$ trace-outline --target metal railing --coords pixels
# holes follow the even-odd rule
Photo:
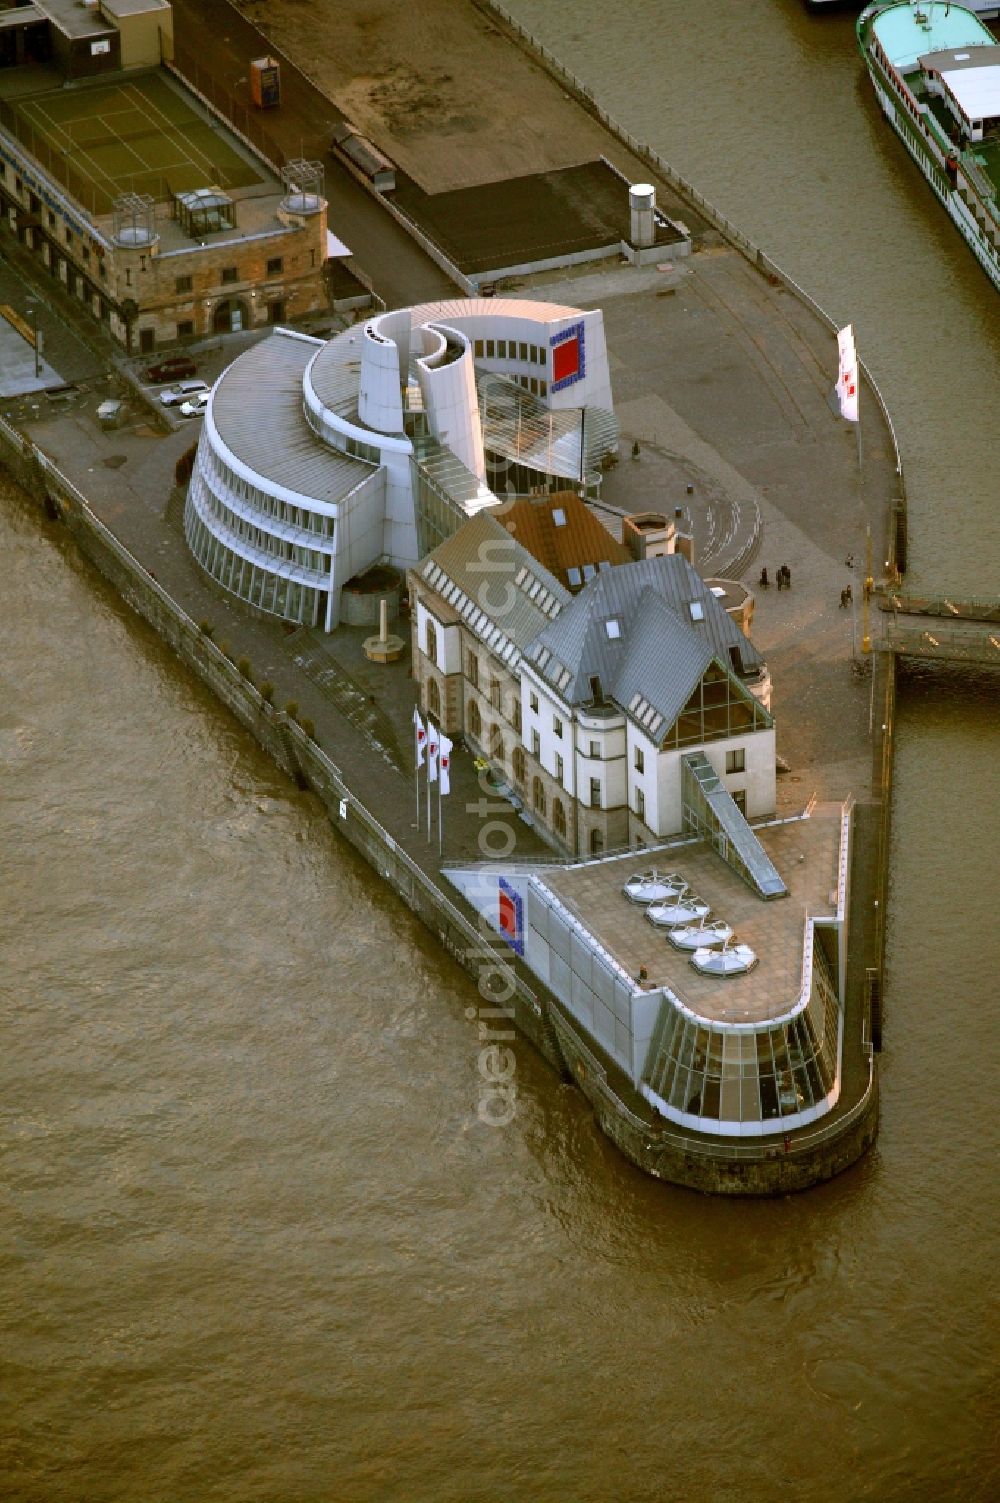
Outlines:
[[[930,661],[1000,666],[1000,627],[992,632],[984,623],[980,632],[949,630],[937,626],[933,629],[899,623],[890,619],[878,647],[900,656]]]
[[[277,176],[280,172],[285,160],[285,155],[279,144],[263,126],[252,110],[236,98],[228,86],[198,60],[195,55],[175,42],[172,58],[164,58],[164,66],[182,80],[186,87],[200,98],[215,115],[227,124]]]
[[[878,600],[881,611],[913,615],[928,615],[949,619],[1000,623],[1000,597],[987,598],[975,597],[958,601],[946,596],[909,597],[893,591],[887,593]]]

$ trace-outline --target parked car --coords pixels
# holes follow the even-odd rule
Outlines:
[[[176,355],[165,359],[152,365],[146,370],[144,378],[147,382],[156,383],[179,380],[195,376],[197,369],[195,361],[189,356]]]
[[[178,410],[181,416],[188,418],[203,414],[207,407],[211,394],[208,389],[197,393],[189,400],[182,403]]]
[[[201,393],[209,391],[209,384],[200,379],[179,382],[174,386],[167,388],[160,393],[159,399],[162,405],[167,406],[179,405]]]

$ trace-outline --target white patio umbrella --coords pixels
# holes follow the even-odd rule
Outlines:
[[[669,928],[679,925],[691,924],[708,916],[711,906],[688,888],[681,892],[647,906],[646,916],[655,926]]]
[[[715,947],[731,939],[734,931],[730,925],[722,920],[713,920],[672,928],[668,933],[667,938],[674,947],[687,951]]]
[[[627,880],[622,889],[627,899],[638,904],[648,904],[671,896],[685,890],[686,884],[682,876],[676,872],[659,873],[655,868],[641,874],[634,875]]]
[[[748,944],[725,945],[720,949],[701,948],[696,950],[690,958],[690,963],[701,974],[724,977],[746,974],[757,964],[758,957]]]

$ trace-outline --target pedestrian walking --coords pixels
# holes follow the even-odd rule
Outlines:
[[[849,553],[845,561],[846,567],[853,570],[854,564],[854,557],[853,553]]]
[[[779,591],[783,588],[784,579],[782,570],[780,566],[776,574],[776,579],[777,587]]]
[[[785,590],[790,589],[791,585],[791,576],[789,567],[785,564],[781,566],[781,571]]]
[[[767,569],[765,565],[761,570],[759,582],[761,588],[765,590],[769,589],[769,581]]]

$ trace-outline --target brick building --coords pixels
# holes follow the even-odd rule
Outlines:
[[[37,0],[4,14],[0,28],[0,214],[7,226],[127,350],[148,353],[190,338],[287,321],[324,308],[328,302],[324,270],[330,247],[321,163],[287,163],[279,178],[245,144],[223,128],[162,62],[172,54],[172,18],[167,0],[104,0],[84,7],[67,0]]]

